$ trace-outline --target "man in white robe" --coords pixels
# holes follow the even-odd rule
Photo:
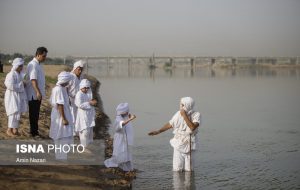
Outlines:
[[[166,124],[160,129],[149,133],[150,136],[157,135],[169,129],[173,128],[173,132],[174,136],[170,141],[171,146],[174,148],[173,159],[173,171],[193,171],[194,156],[198,139],[197,136],[198,128],[200,124],[200,120],[201,116],[200,113],[193,110],[195,104],[193,99],[189,97],[181,98],[180,105],[180,111],[177,111],[170,121]]]
[[[61,151],[57,150],[55,154],[57,160],[67,160],[67,154],[63,150],[63,145],[69,145],[73,143],[73,131],[74,125],[70,108],[69,99],[66,88],[68,84],[72,77],[70,73],[63,71],[58,76],[58,81],[52,91],[50,99],[50,102],[52,106],[51,118],[51,122],[49,135],[54,141],[56,147],[61,147]]]
[[[116,107],[117,115],[114,124],[115,131],[113,145],[113,153],[112,157],[104,161],[105,166],[108,167],[118,167],[122,169],[124,171],[133,171],[132,156],[130,145],[131,147],[133,144],[133,131],[131,121],[135,119],[137,117],[134,115],[129,114],[129,108],[128,103],[121,103]]]
[[[19,122],[20,120],[21,114],[26,112],[28,107],[27,106],[27,99],[23,81],[25,74],[23,70],[24,62],[25,61],[21,58],[15,58],[13,61],[12,66],[13,66],[11,70],[6,76],[5,81],[4,83],[7,89],[6,90],[4,99],[5,105],[6,113],[8,117],[8,124],[7,135],[9,136],[13,136],[18,135]]]
[[[80,89],[79,88],[80,81],[82,80],[82,74],[84,66],[84,62],[81,60],[79,60],[74,63],[72,71],[70,72],[71,76],[71,79],[67,87],[67,91],[69,96],[70,102],[70,107],[72,115],[73,123],[77,122],[76,121],[77,111],[77,107],[75,104],[75,97],[77,93]],[[74,130],[74,135],[76,135],[76,134]]]
[[[75,125],[75,132],[79,134],[80,141],[83,146],[85,147],[89,144],[93,142],[93,128],[95,125],[95,111],[94,106],[96,106],[97,102],[95,99],[92,99],[92,93],[90,93],[91,89],[90,90],[91,85],[89,81],[86,79],[82,79],[80,83],[80,89],[77,93],[75,99],[75,104],[78,108]]]

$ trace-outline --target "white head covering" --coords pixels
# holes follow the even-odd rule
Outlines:
[[[59,73],[58,77],[58,81],[57,81],[56,85],[60,85],[68,82],[72,79],[72,75],[68,72],[64,71],[60,73]]]
[[[73,72],[76,68],[81,67],[83,68],[84,66],[84,62],[81,60],[77,61],[76,61],[73,66],[73,70],[72,70]]]
[[[12,63],[12,67],[13,65],[12,70],[14,71],[20,66],[24,64],[24,60],[21,58],[15,58]]]
[[[117,106],[116,111],[118,116],[119,115],[129,112],[129,104],[127,103],[121,103]]]
[[[82,79],[79,86],[80,86],[80,90],[81,89],[85,87],[89,87],[90,89],[91,85],[90,81],[86,79]]]
[[[193,109],[195,104],[194,100],[190,97],[185,97],[181,98],[181,99],[180,103],[183,104],[183,108],[186,112],[188,115],[189,115],[194,112]]]

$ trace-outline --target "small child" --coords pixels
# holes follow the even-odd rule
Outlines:
[[[51,118],[51,122],[49,134],[49,137],[53,139],[56,146],[63,146],[67,144],[69,145],[73,143],[73,131],[74,126],[71,112],[69,104],[69,99],[66,87],[69,83],[72,78],[71,74],[67,72],[63,71],[58,76],[58,80],[55,87],[52,90],[50,99],[50,103],[52,106]],[[56,151],[55,156],[57,160],[67,160],[67,154],[63,151]]]
[[[95,111],[94,106],[96,106],[98,102],[94,99],[92,99],[92,94],[90,88],[90,83],[87,79],[83,79],[80,83],[80,89],[77,93],[75,97],[75,104],[78,108],[75,125],[75,132],[79,133],[80,140],[81,144],[85,147],[89,144],[93,142],[93,128],[95,125]]]
[[[104,161],[105,166],[108,167],[118,167],[122,169],[124,171],[131,171],[133,170],[132,159],[132,155],[130,149],[128,147],[133,145],[133,131],[131,123],[131,121],[135,119],[136,117],[135,115],[131,115],[129,112],[129,108],[128,103],[121,103],[116,107],[117,115],[114,124],[115,131],[113,145],[113,154],[111,158]]]
[[[11,70],[6,76],[5,81],[4,83],[7,89],[6,90],[4,98],[6,113],[8,117],[8,124],[7,135],[10,136],[14,137],[17,135],[19,135],[18,131],[20,118],[21,114],[26,112],[27,110],[27,99],[24,87],[24,83],[23,80],[25,75],[23,69],[24,64],[24,60],[21,58],[15,58],[13,61],[12,66],[13,66]]]

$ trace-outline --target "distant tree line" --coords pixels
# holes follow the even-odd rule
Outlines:
[[[2,64],[10,64],[9,61],[14,59],[18,57],[21,58],[23,58],[25,62],[25,64],[29,63],[33,58],[35,56],[31,55],[24,55],[20,53],[8,54],[6,54],[0,53],[0,59]],[[56,65],[65,64],[69,65],[74,63],[74,60],[70,58],[66,58],[66,59],[54,57],[55,58],[48,57],[47,58],[44,64],[54,64]]]

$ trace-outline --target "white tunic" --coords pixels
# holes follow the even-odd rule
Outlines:
[[[114,125],[115,130],[113,146],[113,154],[112,158],[109,159],[104,162],[107,167],[114,167],[119,166],[120,168],[120,164],[132,161],[132,157],[129,146],[133,145],[133,132],[131,123],[130,121],[127,125],[123,126],[122,125],[123,122],[129,118],[122,118],[121,116],[117,116]]]
[[[45,97],[45,76],[44,71],[42,65],[41,66],[35,57],[27,66],[27,74],[26,72],[27,78],[26,87],[27,97],[29,101],[33,99],[33,100],[37,100],[36,94],[34,90],[32,85],[31,80],[36,79],[38,84],[38,87],[42,95],[42,97]]]
[[[6,112],[7,116],[14,114],[19,114],[23,113],[27,111],[27,100],[23,82],[23,77],[16,71],[12,71],[7,74],[7,75],[4,83],[7,89],[6,90],[4,99]]]
[[[171,145],[180,152],[184,153],[188,153],[190,150],[190,139],[191,141],[191,150],[196,150],[196,145],[198,142],[197,131],[198,133],[198,128],[197,128],[193,131],[189,128],[183,117],[181,115],[179,110],[172,118],[169,122],[169,124],[174,128],[173,132],[174,136],[170,141]],[[194,123],[198,122],[200,127],[200,120],[201,116],[199,112],[193,112],[190,117],[190,120]]]
[[[72,117],[69,105],[69,98],[67,93],[66,88],[59,85],[57,85],[52,89],[52,93],[50,98],[50,102],[52,106],[51,119],[51,123],[49,135],[52,139],[56,140],[64,137],[68,137],[73,136],[73,131],[74,125],[72,119]],[[65,126],[64,124],[63,126],[63,121],[61,116],[57,108],[57,104],[62,104],[64,108],[64,110],[65,118],[68,120],[69,124]]]
[[[72,72],[69,73],[72,75],[72,79],[70,80],[68,85],[67,87],[67,91],[70,98],[71,105],[70,109],[71,107],[72,118],[73,116],[73,121],[75,124],[77,113],[77,106],[75,104],[75,97],[78,91],[80,91],[79,87],[80,81],[81,83],[81,78],[79,78]]]
[[[78,108],[75,125],[75,131],[78,132],[79,132],[90,127],[94,127],[95,125],[95,110],[93,106],[91,106],[89,102],[92,98],[89,94],[85,93],[84,93],[80,90],[79,90],[76,95],[75,100],[75,104]]]

